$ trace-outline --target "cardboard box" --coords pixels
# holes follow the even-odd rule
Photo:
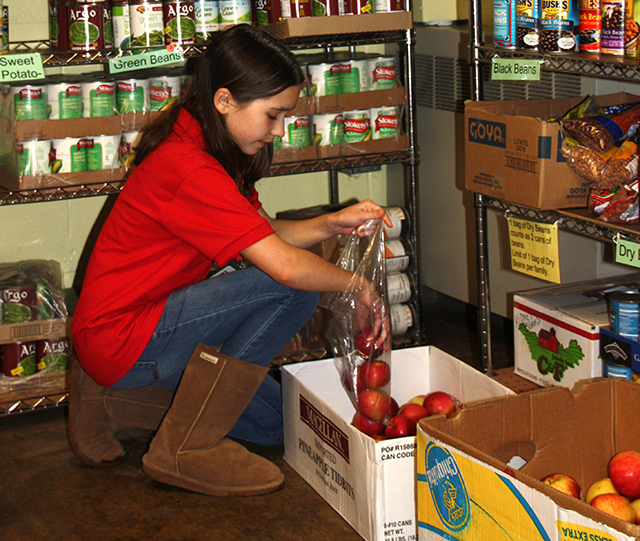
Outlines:
[[[465,150],[466,188],[471,191],[539,209],[557,209],[587,206],[588,182],[571,170],[561,152],[563,133],[559,124],[547,120],[561,116],[585,98],[577,97],[557,100],[465,101],[466,146]],[[599,106],[639,101],[640,97],[622,93],[594,97]]]
[[[60,319],[44,320],[12,324],[0,324],[0,344],[28,341],[32,341],[49,338],[55,338],[71,336],[71,318],[58,318]]]
[[[391,539],[416,539],[415,492],[415,436],[377,442],[350,425],[355,409],[343,388],[333,359],[288,365],[281,368],[284,410],[285,460],[368,541],[387,541]],[[414,396],[436,390],[448,392],[464,403],[512,394],[510,390],[478,371],[434,347],[427,346],[392,351],[391,395],[401,405]]]
[[[435,540],[528,540],[566,541],[573,540],[604,541],[640,539],[640,527],[618,519],[539,481],[546,474],[562,472],[574,477],[581,486],[583,497],[592,483],[607,476],[608,461],[618,451],[640,448],[640,432],[637,428],[637,413],[640,409],[640,385],[616,378],[603,378],[582,382],[571,391],[566,388],[552,387],[468,407],[452,420],[441,416],[424,419],[419,422],[417,441],[417,510],[420,541]]]
[[[617,277],[550,287],[516,293],[514,297],[514,329],[515,373],[539,385],[557,385],[571,388],[578,380],[602,376],[602,362],[599,356],[600,348],[600,328],[609,324],[607,295],[615,291],[625,291],[631,288],[640,288],[640,273],[634,273]]]
[[[600,329],[600,348],[599,350],[603,365],[603,375],[606,377],[615,377],[635,381],[640,381],[640,343],[622,336],[616,333],[612,332],[609,326],[605,326]]]

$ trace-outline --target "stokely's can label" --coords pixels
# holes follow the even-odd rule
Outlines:
[[[130,14],[131,40],[131,48],[145,48],[160,47],[164,46],[165,41],[164,34],[164,23],[163,6],[161,0],[136,1],[130,2],[129,10]]]
[[[369,64],[367,59],[351,59],[340,64],[340,72],[342,93],[356,93],[368,91],[370,82],[369,73]]]
[[[47,85],[48,119],[59,119],[82,118],[82,99],[81,84],[77,83],[52,83]]]
[[[372,133],[370,121],[370,114],[369,110],[357,110],[345,112],[343,114],[345,137],[346,143],[354,143],[368,141],[372,139]]]
[[[82,172],[87,170],[86,140],[83,138],[71,137],[73,138],[65,138],[53,139],[51,143],[51,149],[49,157],[51,166],[51,171],[53,174],[58,173]]]
[[[493,5],[493,25],[494,47],[512,49],[516,46],[516,0],[494,0]]]
[[[116,83],[112,80],[100,80],[96,81],[89,81],[83,82],[81,87],[83,110],[83,117],[94,117],[113,116],[117,114],[116,101]]]
[[[312,96],[320,96],[337,95],[342,93],[342,87],[341,64],[338,62],[323,62],[319,63],[308,64],[308,71],[310,92]]]
[[[309,125],[309,116],[292,116],[290,117],[285,117],[284,124],[285,135],[282,139],[282,148],[303,148],[311,145]]]
[[[87,156],[87,170],[92,171],[109,169],[113,169],[119,166],[120,135],[98,135],[96,136],[89,136],[85,137],[85,145]]]
[[[150,111],[156,111],[167,110],[176,105],[180,95],[181,81],[180,76],[161,76],[149,79],[149,89]]]
[[[150,110],[149,87],[149,79],[129,79],[116,81],[116,105],[120,114],[135,112],[146,112]]]
[[[113,31],[113,47],[121,50],[130,49],[131,45],[130,7],[127,0],[117,0],[111,2],[111,15]]]
[[[578,51],[578,39],[579,11],[578,0],[541,0],[540,9],[540,28],[538,49],[541,51],[560,53],[572,53]]]
[[[178,44],[190,45],[196,43],[196,27],[194,2],[191,0],[164,0],[163,5],[164,27],[165,45]]]
[[[99,3],[83,4],[79,3],[72,3],[69,7],[68,15],[69,19],[69,50],[74,51],[90,51],[105,49],[104,35],[103,33],[105,16],[104,11],[107,9],[105,4]]]
[[[313,115],[312,119],[313,125],[313,141],[315,146],[324,146],[338,144],[342,144],[345,142],[343,114],[323,114],[321,115]]]
[[[2,345],[0,350],[2,354],[2,371],[5,376],[12,377],[25,377],[35,374],[37,370],[36,363],[36,346],[35,342],[16,342]]]
[[[531,50],[537,50],[539,39],[539,27],[540,15],[539,0],[516,0],[516,46],[518,49]]]
[[[601,49],[601,42],[602,20],[601,5],[600,0],[579,0],[579,26],[580,30],[579,39],[579,50],[585,52],[599,53]]]
[[[12,324],[28,322],[37,320],[37,303],[36,286],[35,282],[17,282],[15,283],[6,283],[0,284],[0,294],[2,298],[2,320],[4,324]]]
[[[394,57],[377,57],[375,58],[370,58],[368,62],[368,70],[371,77],[370,86],[369,85],[370,90],[377,90],[395,88],[398,84],[396,60]]]
[[[16,151],[18,174],[19,176],[28,175],[38,175],[51,173],[51,169],[49,159],[49,155],[51,147],[51,140],[33,140],[35,141],[16,142]]]
[[[205,43],[211,40],[220,30],[219,13],[219,5],[217,0],[196,0],[194,3],[194,15],[196,27],[196,43]]]
[[[370,113],[372,136],[373,140],[398,137],[400,130],[400,111],[398,106],[388,106],[386,107],[371,108]]]
[[[250,0],[219,0],[219,10],[220,32],[238,24],[252,24],[252,12]]]
[[[55,372],[67,370],[72,351],[70,337],[62,337],[60,338],[50,338],[36,341],[36,366],[38,371],[46,370],[49,372]]]
[[[35,85],[17,85],[11,87],[14,120],[18,121],[23,120],[47,120],[47,88],[45,85],[41,86]]]

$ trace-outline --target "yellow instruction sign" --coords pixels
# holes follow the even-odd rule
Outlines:
[[[560,276],[558,246],[558,229],[557,224],[546,224],[508,217],[509,238],[512,269],[537,278],[555,283],[560,283]]]

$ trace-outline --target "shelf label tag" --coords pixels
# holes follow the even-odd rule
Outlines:
[[[111,74],[120,73],[130,71],[154,68],[179,63],[184,61],[184,54],[182,48],[169,45],[167,48],[148,51],[144,53],[122,56],[109,59],[109,70]]]
[[[615,262],[634,267],[640,268],[640,244],[624,239],[618,235],[615,244]]]
[[[0,56],[0,82],[14,82],[28,80],[45,79],[41,53],[28,53],[26,54],[12,54]]]
[[[514,59],[493,58],[491,66],[491,80],[497,80],[520,81],[539,81],[540,77],[541,67],[540,60]]]
[[[512,270],[516,271],[544,280],[560,284],[560,276],[558,242],[558,224],[546,224],[508,217],[509,238]]]

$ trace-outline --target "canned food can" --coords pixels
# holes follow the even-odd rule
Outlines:
[[[603,0],[601,4],[602,8],[601,53],[622,56],[625,54],[625,0],[619,0],[607,1]]]
[[[540,23],[539,42],[538,49],[541,51],[557,53],[572,53],[578,51],[578,35],[579,13],[578,0],[546,0],[541,3],[540,14]]]
[[[130,16],[131,48],[143,48],[160,47],[164,46],[164,24],[162,0],[149,0],[145,1],[131,1],[129,6]]]
[[[13,110],[13,116],[16,121],[25,120],[47,120],[47,89],[46,85],[39,86],[35,85],[17,85],[11,87]]]
[[[196,27],[196,43],[204,43],[209,41],[220,31],[219,12],[219,5],[218,0],[196,0],[194,4],[194,15]]]
[[[368,60],[368,69],[371,79],[369,88],[372,90],[377,90],[395,88],[398,84],[396,60],[394,57],[375,57]]]
[[[69,40],[69,12],[70,2],[56,1],[56,18],[58,30],[57,37],[57,51],[69,51],[70,47]]]
[[[59,338],[53,338],[37,340],[35,344],[36,348],[36,366],[38,371],[46,370],[50,372],[57,372],[67,370],[71,354],[71,342],[68,336]]]
[[[357,93],[367,91],[369,90],[369,64],[367,59],[353,59],[340,64],[340,72],[342,93]]]
[[[412,308],[405,304],[392,304],[389,308],[391,329],[393,336],[399,336],[405,334],[413,325],[414,320]]]
[[[384,13],[400,11],[404,11],[405,7],[404,0],[374,0],[374,13]]]
[[[48,20],[49,26],[49,43],[52,50],[58,50],[58,43],[59,27],[57,19],[57,4],[56,0],[48,0],[48,10],[49,16]],[[2,14],[0,12],[0,18],[2,18]]]
[[[9,54],[9,7],[3,4],[1,14],[2,23],[0,29],[0,33],[2,37],[1,41],[0,54]]]
[[[345,0],[345,15],[358,15],[365,14],[374,13],[374,0]]]
[[[219,0],[219,10],[220,32],[238,24],[252,24],[252,13],[250,0]]]
[[[579,51],[586,52],[599,53],[601,49],[602,16],[600,0],[579,0],[579,26],[580,30],[579,37]]]
[[[511,49],[515,48],[516,44],[516,4],[517,0],[494,0],[493,5],[493,23],[494,45],[495,47]]]
[[[339,62],[324,62],[322,63],[309,63],[308,69],[311,96],[320,96],[337,95],[342,93],[342,88],[341,65]]]
[[[106,8],[104,3],[71,3],[68,9],[69,51],[88,51],[101,50],[105,48],[104,33],[104,22],[105,16],[104,12]]]
[[[519,49],[535,51],[538,47],[539,37],[539,29],[540,11],[539,0],[516,0],[516,47]]]
[[[36,282],[36,296],[37,318],[39,320],[48,320],[66,316],[66,308],[60,305],[58,300],[51,287],[47,281],[39,278]]]
[[[341,16],[345,14],[344,3],[343,1],[335,0],[312,0],[312,8],[314,17],[328,16]]]
[[[385,211],[387,216],[391,222],[391,227],[384,224],[385,239],[397,239],[402,237],[407,231],[409,227],[409,217],[408,213],[404,208],[397,206],[385,207]]]
[[[404,243],[399,239],[393,239],[391,240],[385,240],[385,267],[387,273],[398,273],[408,269],[410,258],[406,250]]]
[[[93,81],[83,82],[81,86],[83,110],[83,117],[94,117],[113,116],[117,114],[116,99],[116,85],[115,81],[109,80]]]
[[[149,91],[150,111],[156,111],[167,110],[176,105],[180,95],[181,83],[181,76],[161,76],[149,79]]]
[[[640,293],[612,293],[608,299],[611,331],[631,340],[638,341],[640,320]]]
[[[47,85],[48,119],[59,119],[82,118],[82,89],[81,84],[77,83],[52,83]]]
[[[281,3],[279,0],[267,0],[267,8],[269,24],[273,24],[277,22],[282,20],[282,16]]]
[[[104,49],[112,49],[114,46],[114,37],[112,17],[112,13],[110,4],[106,4],[103,9],[103,45]]]
[[[389,106],[385,107],[371,108],[370,113],[372,136],[373,140],[398,137],[400,133],[400,108],[397,106]]]
[[[130,132],[122,133],[120,141],[119,154],[120,163],[124,167],[128,167],[132,165],[135,158],[135,152],[136,146],[139,142],[141,134],[137,132]]]
[[[372,134],[370,119],[370,114],[369,110],[356,110],[343,113],[345,139],[346,143],[354,143],[367,141],[371,140]]]
[[[390,305],[404,303],[410,300],[412,294],[411,289],[411,282],[408,275],[404,273],[400,273],[396,274],[388,274],[386,278],[388,301]]]
[[[193,0],[164,0],[163,5],[164,27],[165,44],[168,45],[176,44],[181,45],[190,45],[196,43],[196,33],[195,10]]]
[[[85,144],[87,159],[87,170],[92,171],[117,168],[119,164],[120,135],[99,135],[93,136],[85,137]]]
[[[309,116],[292,116],[290,117],[285,117],[284,124],[285,135],[282,139],[282,148],[303,148],[311,145],[309,126]]]
[[[150,110],[149,87],[149,79],[129,79],[116,81],[116,107],[120,114],[135,112],[146,112]]]
[[[13,281],[0,284],[0,293],[3,302],[2,307],[2,320],[4,324],[14,324],[28,322],[37,320],[37,301],[36,286],[35,282],[29,281]]]
[[[631,58],[638,58],[639,44],[638,40],[640,31],[640,26],[634,17],[635,5],[634,7],[635,2],[631,0],[627,0],[625,7],[625,27],[624,31],[625,49],[625,56]]]
[[[71,138],[65,138],[53,139],[51,145],[52,146],[50,155],[51,173],[62,173],[81,172],[87,170],[87,163],[86,142],[84,138],[69,137]]]
[[[308,17],[312,16],[312,0],[281,0],[281,14],[283,19],[296,18]]]
[[[5,376],[12,377],[23,377],[30,376],[36,373],[37,369],[36,364],[36,346],[35,342],[13,342],[15,343],[5,344],[2,347],[2,371]]]
[[[113,47],[122,50],[130,49],[131,45],[130,7],[127,0],[116,0],[111,2],[111,16],[113,32]]]
[[[321,115],[313,115],[312,119],[313,125],[314,145],[318,146],[322,146],[338,144],[342,144],[345,142],[344,125],[342,114],[325,114]]]
[[[16,142],[16,151],[18,170],[18,176],[29,175],[49,174],[51,171],[49,156],[51,147],[51,141],[47,140],[33,140],[35,141]]]

